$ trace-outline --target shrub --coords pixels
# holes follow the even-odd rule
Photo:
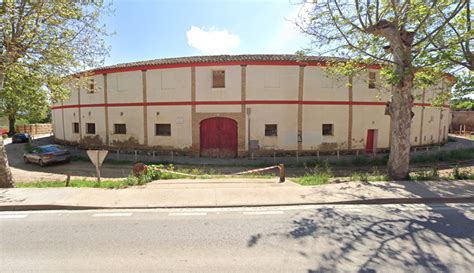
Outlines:
[[[351,177],[351,180],[354,181],[368,182],[369,181],[369,177],[368,173],[353,173]]]
[[[452,174],[452,178],[455,179],[461,180],[466,179],[474,179],[474,174],[468,169],[460,169],[457,165],[453,170]]]

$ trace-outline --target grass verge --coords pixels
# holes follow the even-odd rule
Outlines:
[[[97,188],[105,188],[112,189],[125,188],[131,186],[127,180],[128,179],[116,180],[103,180],[99,185],[96,181],[77,179],[71,179],[69,187],[80,188],[84,187]],[[38,181],[40,182],[26,183],[16,183],[15,186],[17,188],[43,188],[62,187],[66,187],[65,182],[63,181]]]

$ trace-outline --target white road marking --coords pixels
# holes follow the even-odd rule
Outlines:
[[[15,219],[24,218],[28,216],[28,214],[9,214],[11,215],[5,214],[7,215],[0,215],[0,219]]]
[[[208,214],[204,212],[197,212],[193,213],[189,212],[190,213],[168,213],[169,216],[204,216]]]
[[[132,215],[132,213],[97,213],[92,215],[94,217],[127,217]]]
[[[281,211],[246,211],[242,213],[245,215],[264,215],[268,214],[269,215],[282,214],[285,212]]]

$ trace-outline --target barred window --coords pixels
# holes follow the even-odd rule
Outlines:
[[[333,124],[322,124],[322,135],[325,136],[333,136],[334,134],[333,128]]]
[[[79,128],[79,124],[78,122],[74,122],[73,125],[73,133],[79,133],[80,127]]]
[[[369,77],[368,88],[371,89],[375,89],[376,87],[376,73],[374,72],[369,72]]]
[[[277,136],[277,124],[266,124],[265,127],[265,136]]]
[[[87,128],[86,133],[89,134],[95,134],[95,123],[86,123],[86,130]]]
[[[158,136],[171,136],[171,124],[155,124],[155,135]]]
[[[215,88],[225,88],[225,70],[215,70],[217,71],[213,71],[212,87]]]
[[[126,124],[114,124],[114,134],[126,134]]]
[[[96,93],[95,92],[95,83],[94,79],[89,79],[87,90],[86,90],[88,94]]]

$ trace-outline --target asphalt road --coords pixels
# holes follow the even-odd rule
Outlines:
[[[455,205],[369,205],[317,206],[219,209],[71,211],[0,212],[0,272],[243,272],[471,272],[474,265],[474,204],[459,204]]]

